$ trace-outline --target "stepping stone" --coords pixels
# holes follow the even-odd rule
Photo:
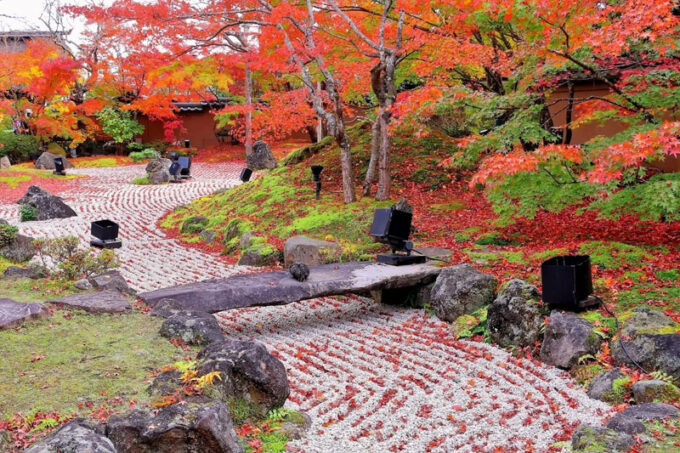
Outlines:
[[[426,264],[399,266],[391,266],[370,262],[350,262],[310,267],[310,275],[306,281],[301,282],[294,280],[288,271],[280,271],[243,275],[182,285],[144,293],[139,295],[147,304],[153,306],[161,300],[167,298],[174,299],[186,310],[201,311],[213,313],[236,308],[284,304],[326,296],[366,292],[376,290],[406,288],[430,284],[435,281],[442,269]]]
[[[38,303],[23,303],[8,299],[0,299],[0,329],[12,328],[26,320],[33,319],[40,319],[48,316],[48,310],[42,305]]]
[[[106,290],[108,291],[94,292],[82,294],[77,294],[47,301],[48,303],[57,304],[62,304],[74,308],[83,310],[92,313],[118,313],[131,310],[131,306],[127,298],[123,296],[120,292],[113,290]]]

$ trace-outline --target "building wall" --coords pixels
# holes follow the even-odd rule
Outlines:
[[[580,145],[598,136],[610,137],[624,130],[627,125],[621,121],[611,120],[602,124],[594,123],[583,125],[573,129],[571,143],[575,145]],[[567,104],[568,92],[566,87],[557,90],[547,97],[547,101],[549,108],[555,127],[564,127],[566,119],[565,109]],[[580,83],[575,86],[575,99],[584,99],[591,96],[604,97],[608,96],[610,92],[608,87],[604,83],[592,81]],[[653,163],[652,166],[667,172],[675,172],[680,171],[680,157],[667,157],[665,160]],[[680,118],[676,117],[668,117],[667,120],[679,120]]]
[[[177,115],[182,121],[183,129],[175,132],[175,139],[182,142],[186,139],[189,139],[192,147],[204,148],[216,145],[221,143],[215,133],[215,122],[212,115],[208,109],[200,112],[182,112]],[[141,116],[138,121],[144,126],[144,132],[141,136],[142,142],[147,143],[164,140],[164,131],[162,121],[151,120],[145,116]]]

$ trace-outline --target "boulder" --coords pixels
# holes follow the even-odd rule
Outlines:
[[[371,297],[378,303],[382,304],[406,307],[415,308],[423,308],[430,302],[432,290],[434,283],[415,286],[412,287],[376,290],[370,292]]]
[[[152,396],[159,398],[176,394],[177,391],[182,389],[185,384],[182,381],[183,372],[178,369],[170,369],[161,372],[157,375],[147,389],[147,393]]]
[[[9,244],[4,247],[0,248],[0,255],[9,260],[15,262],[22,262],[29,261],[36,253],[36,248],[33,243],[34,239],[31,237],[20,234],[16,234],[13,240]]]
[[[287,415],[282,422],[279,429],[290,440],[295,440],[302,439],[310,429],[312,424],[310,416],[305,413],[299,412],[294,412],[294,413]]]
[[[215,241],[216,237],[216,233],[210,230],[204,230],[199,233],[200,238],[205,242],[209,244],[213,243]]]
[[[662,420],[672,418],[676,418],[680,415],[680,411],[675,407],[671,405],[662,403],[644,403],[646,404],[634,405],[629,407],[616,415],[609,420],[606,426],[611,429],[632,434],[637,434],[645,431],[644,425],[639,421]]]
[[[116,453],[117,451],[112,441],[101,434],[97,433],[91,425],[81,418],[77,418],[70,421],[56,431],[52,433],[40,442],[25,450],[26,453],[52,453],[56,452],[71,453]]]
[[[172,161],[168,159],[160,158],[156,158],[150,160],[145,168],[150,185],[151,184],[155,185],[169,182],[171,176],[169,172],[169,169],[172,163]]]
[[[539,305],[540,295],[536,287],[518,279],[514,279],[502,286],[501,290],[492,304],[488,307],[487,318],[489,336],[492,341],[502,347],[516,346],[521,347],[532,346],[542,338],[541,328],[544,324],[544,311]]]
[[[545,333],[540,353],[540,357],[543,362],[562,368],[568,369],[575,365],[580,357],[587,354],[596,354],[603,339],[594,331],[594,325],[572,313],[568,313],[555,310],[551,314]]]
[[[56,168],[54,163],[54,159],[61,157],[63,161],[65,169],[75,168],[67,159],[67,158],[61,155],[55,154],[48,152],[43,152],[37,159],[34,164],[37,169],[46,170],[55,170]]]
[[[103,291],[117,291],[124,294],[131,295],[135,295],[136,291],[129,287],[126,281],[118,271],[112,270],[88,279],[93,288]]]
[[[175,299],[165,298],[156,303],[150,313],[151,316],[156,316],[166,318],[170,317],[178,312],[183,310],[182,306]]]
[[[313,239],[305,236],[295,236],[286,240],[284,244],[284,258],[285,266],[290,266],[294,263],[301,263],[310,266],[316,266],[322,264],[322,255],[331,253],[337,250],[338,245],[330,242]]]
[[[179,338],[187,344],[192,344],[205,345],[214,342],[221,342],[226,339],[216,319],[211,315],[207,313],[198,311],[179,311],[168,316],[161,326],[160,331],[161,335],[168,338]]]
[[[269,146],[264,141],[258,140],[253,145],[253,151],[250,155],[246,156],[247,167],[253,170],[272,169],[276,167],[277,163],[275,158]]]
[[[431,293],[431,303],[437,317],[448,322],[453,322],[460,316],[464,314],[470,314],[482,307],[493,302],[497,281],[494,276],[482,273],[467,264],[463,264],[443,269],[437,278]]]
[[[272,409],[283,406],[290,393],[290,389],[285,368],[281,362],[267,351],[264,345],[254,342],[232,341],[216,342],[202,349],[197,356],[198,364],[198,375],[202,376],[212,372],[219,372],[222,380],[216,380],[209,389],[209,396],[226,401],[231,398],[241,398],[260,407],[263,414]]]
[[[209,221],[208,217],[204,216],[192,216],[183,222],[179,231],[183,234],[197,234],[204,230]]]
[[[307,280],[309,276],[310,272],[309,268],[306,264],[300,263],[294,263],[290,266],[289,271],[292,277],[296,280],[302,282]]]
[[[275,265],[281,254],[268,244],[257,244],[244,251],[238,262],[239,265],[261,267]]]
[[[11,266],[7,267],[3,273],[2,279],[39,279],[44,278],[48,276],[48,274],[43,267],[36,265],[30,265],[26,267]]]
[[[624,374],[618,369],[614,369],[601,373],[592,380],[588,388],[587,394],[591,398],[612,403],[618,399],[614,388],[614,381],[625,378]]]
[[[44,220],[73,217],[77,215],[75,211],[63,202],[61,198],[53,195],[37,186],[30,186],[24,196],[16,202],[21,205],[27,204],[33,206],[36,210],[36,216],[35,220]]]
[[[11,168],[11,164],[9,159],[7,156],[4,156],[0,157],[0,169],[7,169]]]
[[[624,433],[601,427],[596,427],[588,425],[580,425],[573,434],[572,439],[572,448],[574,452],[627,452],[634,443],[634,439],[629,435]]]
[[[47,302],[53,304],[59,304],[86,311],[92,313],[117,313],[126,312],[131,310],[131,305],[127,298],[123,296],[120,292],[113,290],[101,291],[67,296],[57,299],[48,300]]]
[[[74,282],[74,287],[81,290],[86,291],[93,289],[93,287],[89,280],[87,278],[83,278]]]
[[[633,310],[634,315],[624,321],[622,328],[622,337],[626,339],[622,341],[620,336],[616,337],[611,346],[612,355],[617,362],[631,366],[635,365],[631,358],[648,370],[657,369],[680,381],[680,334],[676,332],[680,329],[680,325],[664,314],[660,312],[641,307]]]
[[[43,318],[48,316],[49,312],[44,306],[38,303],[22,303],[9,299],[0,298],[0,329],[12,328],[26,320]]]
[[[136,410],[125,416],[112,416],[107,423],[107,435],[118,451],[140,453],[170,452],[177,453],[243,453],[240,441],[235,432],[228,409],[223,402],[196,397],[178,404],[163,407],[154,414],[141,410]]]
[[[635,382],[632,387],[634,397],[637,404],[657,402],[665,402],[670,403],[680,401],[680,389],[676,386],[670,383],[660,380],[645,380]]]

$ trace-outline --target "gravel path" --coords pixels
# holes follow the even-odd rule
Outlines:
[[[454,340],[446,324],[420,310],[401,309],[377,304],[371,300],[358,297],[319,298],[285,306],[241,309],[216,314],[229,338],[262,341],[287,367],[292,393],[287,406],[309,413],[313,421],[312,429],[305,439],[290,444],[291,449],[309,452],[425,452],[548,451],[555,442],[568,440],[572,429],[582,423],[600,424],[603,416],[612,410],[608,405],[589,398],[564,372],[537,362],[516,359],[503,350],[486,344]]]
[[[90,221],[106,218],[119,223],[123,247],[115,251],[121,260],[120,271],[134,289],[143,292],[209,278],[227,277],[240,269],[228,264],[218,255],[212,255],[184,246],[177,241],[168,237],[155,226],[162,216],[176,207],[190,202],[195,199],[238,184],[241,166],[237,164],[210,164],[196,163],[191,166],[193,178],[181,184],[169,184],[157,186],[130,184],[131,179],[145,175],[144,165],[106,168],[72,169],[69,174],[87,174],[88,178],[64,180],[65,191],[59,194],[79,215],[73,218],[23,223],[19,222],[18,209],[13,200],[5,200],[0,193],[0,216],[19,226],[21,233],[35,237],[56,237],[75,234],[87,242],[90,238]]]

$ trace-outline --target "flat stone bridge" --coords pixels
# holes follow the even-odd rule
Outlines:
[[[262,273],[243,274],[221,279],[208,280],[146,292],[139,295],[147,304],[152,306],[162,299],[168,298],[177,301],[184,309],[215,313],[231,309],[258,306],[280,305],[320,297],[373,291],[420,287],[434,282],[442,269],[427,263],[402,266],[392,266],[371,262],[352,262],[323,265],[311,267],[309,277],[304,283],[293,279],[288,271],[274,271]]]

